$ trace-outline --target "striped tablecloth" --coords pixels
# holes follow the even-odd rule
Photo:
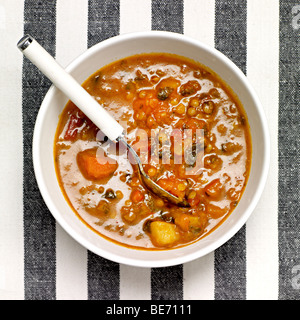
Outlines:
[[[273,300],[296,300],[300,298],[300,261],[299,158],[300,110],[299,105],[300,63],[300,0],[94,0],[0,0],[0,7],[0,129],[0,299],[21,300],[61,300],[65,299],[84,300],[138,300],[189,300],[246,300],[258,299]],[[268,121],[271,140],[271,163],[267,183],[259,204],[245,226],[228,242],[214,252],[196,261],[173,267],[153,269],[132,267],[111,262],[97,256],[83,248],[67,235],[55,221],[42,200],[34,175],[32,163],[32,137],[37,111],[51,83],[16,49],[16,43],[23,34],[30,33],[64,66],[88,48],[105,39],[119,34],[152,29],[157,30],[166,30],[185,34],[215,47],[230,57],[247,76],[261,99]]]

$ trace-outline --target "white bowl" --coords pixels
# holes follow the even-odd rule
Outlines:
[[[46,204],[56,220],[74,239],[89,250],[100,256],[119,263],[143,267],[161,267],[181,264],[201,257],[215,250],[231,238],[245,223],[254,209],[263,190],[267,175],[269,163],[269,140],[266,120],[259,100],[244,74],[225,56],[213,48],[182,35],[168,32],[150,31],[151,32],[133,33],[114,37],[98,44],[88,50],[69,65],[66,69],[80,84],[96,71],[107,64],[125,57],[139,53],[166,52],[188,57],[205,65],[216,72],[230,86],[240,99],[247,113],[252,135],[253,151],[251,173],[244,193],[237,207],[227,219],[213,232],[196,243],[177,249],[157,251],[151,251],[131,249],[114,243],[103,238],[82,223],[69,206],[62,193],[57,180],[54,165],[53,148],[54,138],[58,122],[59,116],[68,100],[59,90],[52,86],[45,97],[38,114],[34,131],[33,144],[33,156],[34,168],[39,188]]]

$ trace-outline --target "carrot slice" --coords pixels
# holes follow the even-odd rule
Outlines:
[[[88,149],[78,153],[77,158],[77,163],[79,168],[81,172],[87,179],[92,180],[97,180],[111,177],[115,171],[118,167],[118,163],[113,159],[108,157],[105,153],[101,152],[97,153],[97,147],[92,149]]]

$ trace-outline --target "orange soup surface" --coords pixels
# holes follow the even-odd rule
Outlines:
[[[144,169],[151,179],[169,192],[180,198],[188,201],[190,207],[179,207],[169,203],[152,194],[144,187],[139,178],[137,168],[124,146],[110,141],[72,102],[68,102],[60,117],[54,144],[54,156],[58,180],[65,197],[73,210],[85,224],[104,237],[125,246],[149,250],[174,248],[189,244],[199,240],[220,225],[238,204],[246,185],[250,170],[251,160],[251,142],[250,131],[246,114],[239,100],[227,85],[214,72],[195,62],[175,55],[151,53],[133,56],[114,62],[100,69],[83,83],[83,87],[125,128],[127,141],[137,152],[143,163]]]

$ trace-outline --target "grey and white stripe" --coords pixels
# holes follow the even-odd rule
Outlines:
[[[183,16],[184,0],[175,0],[171,1],[165,0],[152,0],[152,30],[160,30],[181,33],[183,33]]]
[[[250,0],[247,6],[247,76],[257,93],[261,101],[267,116],[269,128],[271,145],[271,153],[270,170],[265,189],[259,202],[255,210],[247,223],[246,233],[247,291],[247,299],[277,299],[278,295],[278,220],[277,216],[278,198],[278,158],[277,154],[278,150],[278,102],[279,74],[278,70],[279,60],[279,0],[265,0],[263,3],[259,0]]]
[[[76,300],[86,300],[88,296],[87,291],[87,250],[75,241],[61,228],[59,224],[56,224],[56,298],[59,300],[71,299]],[[62,66],[66,66],[87,49],[88,7],[86,2],[81,0],[57,0],[56,17],[56,59]]]
[[[216,0],[215,23],[215,47],[227,56],[246,74],[247,46],[246,40],[247,38],[247,1],[229,0]],[[240,300],[246,298],[246,241],[245,237],[246,231],[244,226],[236,235],[221,247],[215,251],[215,299],[236,299]]]
[[[298,300],[300,296],[299,288],[295,285],[292,285],[293,270],[299,270],[300,262],[300,209],[299,205],[300,199],[300,165],[298,152],[299,150],[299,129],[300,117],[299,112],[300,90],[300,77],[299,60],[300,52],[299,29],[293,27],[293,21],[300,10],[299,1],[294,0],[284,1],[280,0],[280,53],[279,76],[280,74],[279,101],[280,105],[279,110],[278,152],[279,158],[278,226],[279,236],[279,299],[293,299]],[[299,7],[293,14],[293,8]],[[298,25],[300,21],[298,17]]]
[[[109,261],[90,252],[88,252],[88,298],[91,300],[115,300],[119,299],[120,274],[119,269],[119,264]],[[88,2],[88,47],[91,47],[101,41],[119,34],[120,24],[120,6],[119,1],[112,0],[100,1],[92,0]]]
[[[0,200],[1,204],[0,225],[0,300],[20,300],[24,298],[24,249],[23,206],[23,143],[22,120],[22,70],[23,58],[15,48],[15,44],[23,33],[23,26],[24,4],[23,0],[19,0],[15,1],[13,10],[11,10],[11,0],[2,0],[0,6],[0,40],[2,48],[0,62],[1,73],[0,80],[0,93],[1,99],[0,104],[1,114],[0,121],[1,125],[0,136],[0,148],[1,152],[0,161]]]
[[[56,299],[56,272],[55,268],[56,260],[55,247],[56,243],[55,238],[55,221],[48,210],[42,199],[35,179],[32,162],[32,143],[33,129],[37,113],[42,100],[51,84],[49,80],[44,76],[26,59],[24,59],[23,68],[23,81],[22,85],[23,93],[22,99],[23,111],[23,159],[24,163],[23,172],[24,239],[24,273],[25,299],[31,300],[44,299]],[[30,34],[34,37],[55,57],[56,14],[56,1],[51,1],[43,2],[25,1],[24,14],[24,34]]]

